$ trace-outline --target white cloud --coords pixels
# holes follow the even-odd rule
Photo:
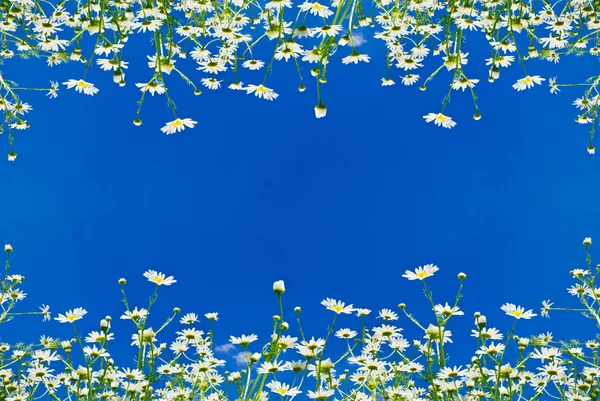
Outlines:
[[[360,46],[366,43],[368,41],[367,40],[361,32],[353,32],[352,37],[353,37],[354,45],[355,47]]]
[[[232,344],[227,343],[225,344],[224,344],[216,346],[215,350],[218,352],[226,353],[230,353],[232,351],[236,349],[236,347]]]
[[[235,361],[238,366],[247,366],[246,354],[247,353],[243,351],[233,355],[233,357]]]

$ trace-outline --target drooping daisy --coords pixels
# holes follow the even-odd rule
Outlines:
[[[254,93],[257,97],[266,99],[267,100],[273,100],[277,98],[279,94],[275,93],[272,89],[266,87],[261,84],[260,85],[256,85],[250,84],[245,89],[248,95]]]
[[[324,25],[323,27],[317,28],[313,28],[313,33],[317,35],[317,37],[324,37],[329,36],[334,37],[340,33],[342,29],[342,25]]]
[[[148,281],[154,283],[158,285],[164,285],[168,286],[176,282],[173,276],[166,277],[165,273],[161,273],[153,270],[148,270],[142,275],[148,279]],[[177,127],[184,125],[188,126],[192,128],[196,122],[191,122],[194,124],[190,125],[185,124],[184,120],[192,121],[190,119],[186,119],[182,120],[178,119],[174,121],[182,121],[182,124]]]
[[[228,87],[229,89],[236,90],[245,90],[244,85],[243,87],[243,82],[239,81],[240,82],[235,81],[237,82],[231,83]]]
[[[145,83],[136,83],[135,85],[143,92],[149,91],[153,97],[155,93],[156,93],[160,95],[165,93],[165,89],[163,85],[160,83],[153,80],[152,81]]]
[[[370,57],[369,56],[365,54],[361,54],[354,50],[349,56],[343,58],[342,60],[343,64],[347,64],[352,63],[358,64],[360,61],[364,62],[369,63],[370,59]]]
[[[63,315],[64,314],[59,314],[57,315],[59,316],[54,319],[62,323],[71,323],[82,318],[87,312],[86,310],[80,307],[73,310],[69,310]]]
[[[380,85],[385,86],[390,86],[395,84],[395,83],[392,79],[388,78],[381,78],[382,84]]]
[[[326,106],[320,102],[314,107],[316,118],[321,118],[326,116],[327,110]]]
[[[214,78],[202,78],[201,81],[202,84],[209,89],[214,90],[215,90],[219,89],[221,84],[222,80],[217,80]]]
[[[438,267],[432,264],[428,264],[422,267],[419,267],[413,272],[409,270],[406,270],[404,275],[401,275],[409,280],[424,280],[425,278],[433,276],[439,269]]]
[[[259,60],[253,60],[255,59],[251,60],[248,60],[243,63],[242,64],[243,67],[252,70],[258,70],[264,66],[264,62]]]
[[[433,121],[436,125],[441,126],[445,128],[451,128],[455,126],[456,122],[453,121],[451,117],[444,115],[441,113],[429,113],[423,117],[426,121],[428,123]]]
[[[70,79],[66,82],[62,83],[67,86],[68,89],[74,88],[77,92],[92,96],[96,94],[99,90],[91,83],[85,81],[81,79],[80,80]]]
[[[417,82],[420,78],[420,75],[416,74],[409,74],[400,78],[402,78],[402,84],[406,86],[408,86],[412,85]]]

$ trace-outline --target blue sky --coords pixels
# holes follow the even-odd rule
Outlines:
[[[503,71],[499,82],[488,84],[483,52],[472,51],[467,69],[479,82],[481,120],[475,123],[470,95],[456,92],[446,112],[459,123],[452,131],[425,124],[422,115],[439,111],[449,75],[441,74],[424,94],[415,87],[381,87],[383,45],[370,39],[360,48],[373,56],[370,64],[343,66],[338,59],[330,64],[328,83],[322,87],[329,115],[318,120],[314,118],[315,90],[305,67],[308,91],[298,94],[293,64],[276,64],[267,84],[281,95],[274,103],[225,89],[193,96],[190,88],[170,76],[179,116],[198,121],[197,128],[166,137],[159,129],[173,117],[163,98],[149,97],[142,114],[143,126],[133,127],[138,92],[133,84],[149,77],[142,46],[126,60],[131,62],[124,89],[112,83],[112,77],[95,68],[86,77],[101,90],[94,98],[61,88],[57,99],[47,100],[40,91],[23,98],[33,105],[29,131],[16,133],[17,161],[0,163],[3,180],[0,201],[4,214],[0,240],[13,245],[13,272],[26,275],[24,309],[50,304],[54,315],[82,305],[89,313],[80,326],[83,331],[97,329],[98,319],[112,315],[119,349],[127,350],[132,328],[117,319],[123,313],[117,279],[127,277],[131,305],[144,306],[153,288],[141,275],[148,268],[176,277],[177,285],[161,289],[155,315],[167,317],[174,305],[186,312],[219,312],[217,343],[225,343],[229,335],[256,333],[265,341],[277,306],[271,287],[274,280],[286,280],[286,312],[300,304],[309,335],[324,336],[331,314],[318,304],[327,296],[374,310],[406,302],[411,312],[431,320],[420,284],[402,279],[403,271],[432,262],[441,269],[429,283],[437,302],[453,301],[460,271],[468,274],[461,306],[467,316],[457,319],[453,329],[457,353],[475,346],[469,335],[475,310],[488,315],[489,324],[508,331],[512,321],[498,309],[507,301],[538,311],[542,300],[550,298],[559,306],[576,305],[566,293],[570,269],[585,267],[584,237],[598,238],[599,217],[595,207],[600,180],[597,156],[587,155],[587,128],[573,123],[577,111],[570,105],[579,92],[568,90],[550,96],[547,85],[519,93],[510,87],[523,74],[516,67]],[[43,61],[9,61],[3,68],[4,75],[26,86],[47,86],[49,78],[61,82],[82,77],[82,64],[45,68]],[[549,331],[564,339],[591,335],[595,327],[576,315],[553,313],[550,321],[539,318],[518,325],[523,335]],[[70,331],[56,321],[42,325],[37,317],[24,317],[0,329],[1,338],[33,341],[41,335],[68,336]],[[572,58],[555,65],[532,61],[529,73],[550,77],[589,76],[598,69],[591,60]],[[262,73],[243,75],[244,83],[260,83]],[[345,317],[339,327],[359,328],[359,321]],[[583,323],[584,330],[576,330],[570,319]],[[398,82],[402,71],[393,69],[391,77]],[[396,323],[411,327],[405,317]],[[224,75],[226,85],[233,76]]]

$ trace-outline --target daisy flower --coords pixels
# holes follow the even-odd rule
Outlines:
[[[53,320],[57,320],[61,323],[71,323],[82,318],[87,312],[86,310],[80,307],[73,310],[68,310],[64,315],[62,314],[58,314],[58,316]]]
[[[395,83],[392,79],[388,78],[381,78],[382,84],[380,85],[385,86],[390,86],[395,84]]]
[[[250,334],[252,335],[243,335],[239,337],[230,336],[230,342],[235,345],[240,345],[244,347],[248,346],[251,343],[258,340],[258,337],[254,334]]]
[[[145,83],[136,83],[135,85],[143,92],[149,91],[153,97],[155,93],[156,93],[160,95],[165,93],[165,89],[163,85],[153,80],[152,81]]]
[[[419,267],[413,272],[409,270],[406,270],[404,275],[401,275],[409,280],[415,280],[417,279],[422,281],[425,278],[433,276],[439,269],[438,267],[432,264],[428,264],[422,267]]]
[[[189,118],[182,119],[178,118],[177,119],[167,123],[164,127],[161,128],[161,131],[167,135],[184,130],[186,127],[193,128],[197,121],[194,121]],[[144,273],[145,277],[148,272]],[[154,271],[149,271],[152,272]],[[168,285],[170,284],[165,284]]]
[[[351,314],[354,310],[353,305],[351,304],[347,306],[346,306],[344,302],[340,301],[337,301],[330,298],[327,298],[320,303],[327,308],[329,310],[333,311],[338,314],[342,313],[347,314]]]
[[[343,64],[347,64],[352,63],[357,64],[361,61],[364,62],[369,63],[370,59],[371,58],[367,55],[358,53],[359,52],[353,51],[352,52],[349,56],[343,58],[342,60]]]
[[[273,91],[272,89],[265,87],[261,84],[257,86],[258,85],[254,85],[250,84],[245,88],[248,94],[254,93],[257,97],[266,99],[267,100],[273,100],[277,98],[278,94]]]
[[[281,383],[277,381],[271,381],[265,386],[273,392],[279,394],[281,397],[286,396],[294,397],[302,392],[296,387],[290,388],[290,385],[285,383]]]
[[[408,86],[412,85],[417,82],[420,78],[421,77],[417,74],[409,74],[400,78],[402,78],[402,84],[406,86]]]
[[[540,85],[542,81],[545,81],[545,79],[540,77],[541,76],[529,76],[529,75],[524,78],[520,79],[512,86],[514,90],[521,91],[532,87],[536,84]]]
[[[440,126],[441,126],[445,128],[451,128],[455,126],[456,122],[453,121],[451,117],[444,115],[440,113],[430,113],[423,117],[426,121],[427,123],[432,122],[436,123],[434,124]]]
[[[192,324],[199,321],[198,318],[198,316],[194,313],[187,313],[187,314],[183,316],[180,320],[180,323],[183,324]]]
[[[243,82],[239,81],[241,82],[235,82],[229,85],[228,88],[234,90],[245,90],[245,88],[243,86]]]
[[[317,28],[313,28],[313,33],[317,35],[317,37],[324,37],[329,36],[334,37],[340,33],[342,29],[342,25],[324,25],[323,27]]]
[[[168,286],[176,282],[176,281],[173,276],[166,277],[165,274],[152,270],[148,270],[142,275],[147,278],[149,282],[152,282],[160,286],[161,285],[166,285]],[[190,119],[185,119],[188,120]]]
[[[204,316],[209,320],[214,321],[218,320],[218,313],[216,312],[212,312],[210,313],[206,313]]]
[[[214,78],[205,78],[201,79],[201,81],[202,84],[209,89],[214,90],[216,90],[220,88],[220,85],[222,81],[217,80]]]
[[[306,12],[307,10],[310,14],[314,15],[318,15],[318,16],[323,18],[327,18],[334,13],[328,7],[317,2],[312,3],[312,2],[305,1],[304,3],[298,6],[302,10],[300,11]]]
[[[517,319],[529,319],[538,315],[534,313],[533,314],[532,310],[525,311],[523,307],[514,305],[516,304],[507,303],[501,307],[501,310],[505,312],[507,315],[515,317]]]
[[[77,92],[92,96],[96,94],[100,89],[95,88],[94,84],[85,81],[81,79],[79,80],[71,79],[66,82],[62,83],[67,86],[68,89],[74,88]]]

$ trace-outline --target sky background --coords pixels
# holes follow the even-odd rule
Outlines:
[[[461,308],[467,313],[452,326],[456,353],[474,351],[475,340],[469,337],[475,310],[488,315],[489,325],[507,331],[513,321],[498,308],[508,301],[539,312],[542,300],[551,299],[559,306],[577,306],[565,290],[570,284],[569,269],[585,267],[584,237],[600,238],[598,155],[586,154],[588,127],[575,124],[576,110],[571,105],[579,91],[567,89],[550,96],[547,84],[519,93],[510,88],[523,74],[517,66],[504,71],[496,84],[487,83],[486,50],[471,49],[467,72],[480,80],[478,91],[482,120],[475,122],[470,95],[456,92],[445,112],[459,123],[451,131],[424,122],[422,115],[438,111],[450,77],[444,72],[422,93],[416,86],[379,86],[384,69],[383,45],[370,38],[359,49],[372,55],[371,63],[345,66],[338,60],[350,51],[341,47],[321,92],[329,113],[322,119],[315,119],[316,90],[306,67],[307,92],[298,93],[293,63],[276,63],[266,85],[281,95],[273,103],[229,89],[192,96],[191,89],[174,76],[167,77],[179,116],[199,121],[196,127],[167,137],[159,129],[173,118],[164,97],[148,97],[142,112],[143,126],[132,126],[139,92],[133,83],[146,81],[150,73],[143,56],[150,46],[134,40],[124,60],[131,62],[124,89],[113,83],[111,75],[95,68],[85,77],[101,90],[92,98],[61,86],[58,99],[48,100],[42,92],[27,92],[23,98],[35,108],[26,117],[32,128],[15,132],[18,161],[0,163],[0,204],[4,214],[0,240],[13,245],[12,272],[26,276],[23,288],[29,295],[20,310],[35,309],[43,303],[51,305],[53,316],[82,305],[89,312],[79,326],[82,332],[97,329],[99,319],[111,314],[118,348],[126,356],[132,325],[117,318],[123,313],[117,279],[125,277],[131,306],[144,307],[154,287],[141,274],[150,268],[176,277],[177,285],[161,288],[151,324],[156,328],[176,305],[184,312],[220,312],[215,341],[221,345],[232,335],[256,333],[266,341],[277,306],[271,283],[286,280],[285,312],[301,305],[308,335],[324,336],[332,315],[319,304],[326,296],[376,311],[403,302],[424,323],[433,322],[420,283],[401,278],[405,270],[434,262],[441,270],[428,283],[438,303],[454,300],[460,271],[467,274]],[[3,67],[4,76],[32,88],[82,77],[83,64],[71,64],[48,69],[42,60],[9,60]],[[591,337],[596,327],[578,315],[553,312],[551,320],[538,318],[518,324],[518,335],[551,331],[560,339]],[[71,328],[54,321],[43,325],[37,317],[23,317],[0,328],[2,339],[34,341],[42,334],[68,338]],[[546,77],[559,76],[559,82],[578,81],[598,72],[597,61],[572,57],[556,65],[533,61],[528,72]],[[396,324],[405,328],[409,339],[422,337],[404,316]],[[259,84],[263,73],[244,71],[243,82]],[[344,316],[337,327],[360,328],[359,320]],[[200,77],[191,60],[181,60],[197,83]],[[392,69],[391,78],[399,83],[402,70]],[[222,75],[224,87],[233,81],[230,73]],[[292,320],[290,334],[298,335]],[[203,317],[200,328],[209,327]]]

